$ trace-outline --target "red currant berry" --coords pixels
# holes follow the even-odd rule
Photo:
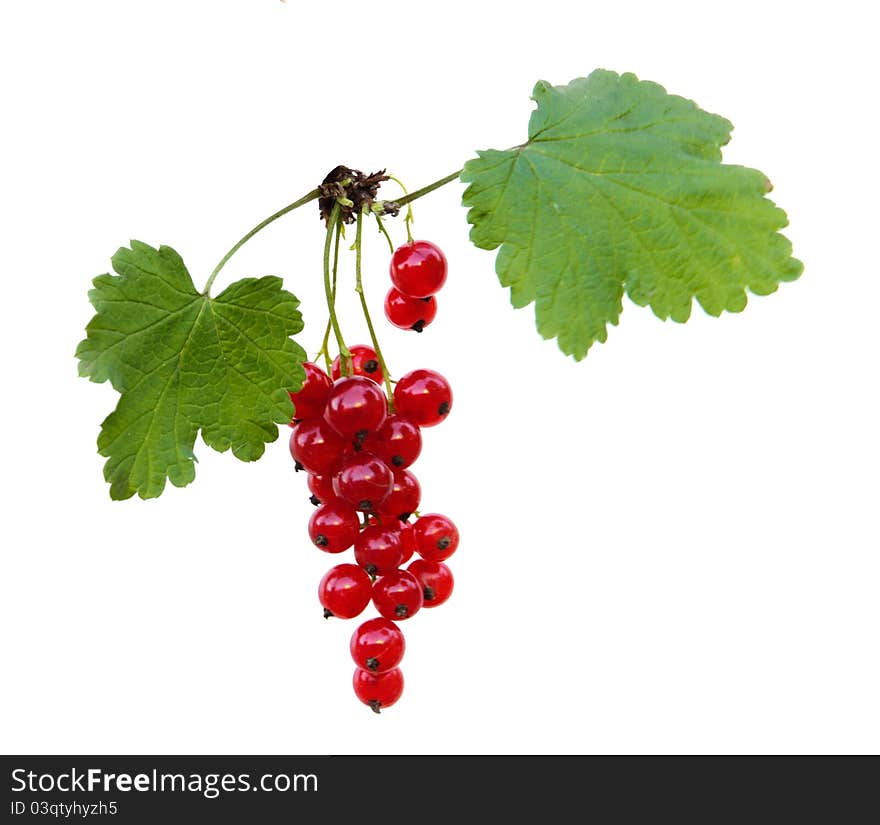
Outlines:
[[[323,413],[329,391],[332,383],[329,376],[322,369],[312,362],[304,362],[305,378],[300,391],[288,393],[295,407],[292,423],[308,418],[320,417]]]
[[[418,369],[404,375],[398,382],[394,390],[394,401],[397,412],[422,428],[439,424],[451,410],[453,398],[451,388],[447,380],[437,372],[426,369]]]
[[[319,600],[324,609],[325,619],[333,616],[344,619],[353,618],[360,614],[370,601],[372,583],[367,573],[356,564],[340,564],[328,570],[321,580],[318,590]]]
[[[359,535],[360,523],[357,511],[349,504],[338,499],[334,499],[321,505],[311,514],[308,527],[309,535],[313,543],[320,549],[329,553],[338,553],[343,552],[353,545]]]
[[[433,321],[436,315],[437,309],[436,299],[433,295],[423,298],[411,298],[393,286],[386,295],[384,307],[386,317],[391,324],[401,329],[408,330],[413,330],[419,333]]]
[[[359,667],[372,673],[384,673],[398,666],[402,660],[405,650],[405,641],[403,633],[392,621],[384,618],[375,618],[365,622],[356,629],[350,640],[350,650],[353,660]]]
[[[400,564],[401,566],[411,559],[416,550],[415,537],[412,525],[408,523],[399,522],[398,530],[401,547],[403,554]]]
[[[430,561],[439,562],[445,560],[453,554],[459,545],[459,534],[455,525],[448,517],[438,514],[430,513],[422,515],[414,524],[413,528],[416,550],[422,558]]]
[[[298,468],[303,468],[309,472],[320,475],[334,471],[342,459],[346,445],[344,439],[322,418],[310,418],[296,424],[291,433],[289,445],[291,455],[297,463]]]
[[[409,470],[395,470],[393,487],[391,492],[380,508],[380,515],[384,521],[393,523],[393,519],[404,521],[419,507],[421,492],[420,484],[414,475]]]
[[[368,512],[377,511],[390,494],[394,484],[394,477],[388,466],[372,453],[361,451],[350,456],[344,460],[338,472],[333,479],[333,488],[336,495],[353,505],[356,509]]]
[[[372,600],[380,615],[391,620],[403,620],[411,617],[423,606],[423,596],[422,587],[414,575],[404,570],[397,570],[378,579],[373,586]]]
[[[423,589],[423,607],[427,608],[437,606],[447,601],[452,593],[454,585],[454,579],[448,566],[440,562],[434,562],[421,559],[415,559],[406,570],[416,577]]]
[[[431,242],[418,240],[399,246],[393,253],[390,264],[390,276],[393,284],[399,291],[412,298],[423,298],[433,295],[444,285],[447,275],[447,261],[442,251]]]
[[[402,695],[404,684],[403,674],[399,668],[395,668],[384,673],[375,674],[357,667],[353,676],[353,686],[355,694],[359,700],[371,708],[375,713],[379,713],[382,709],[392,706]]]
[[[314,499],[319,503],[326,503],[337,499],[338,498],[333,490],[332,483],[332,475],[318,475],[310,473],[307,480],[308,487]]]
[[[368,526],[353,539],[355,548],[354,553],[356,561],[370,576],[385,575],[396,571],[403,559],[403,551],[398,532],[389,527],[375,526]]]
[[[354,439],[361,444],[369,434],[376,431],[385,421],[387,414],[387,400],[385,394],[375,382],[362,376],[354,376],[337,380],[331,388],[324,413],[325,420],[342,436]]]
[[[384,380],[384,375],[376,353],[374,349],[365,345],[354,345],[349,348],[351,359],[351,370],[353,375],[367,377],[379,384]],[[331,376],[334,381],[342,377],[341,357],[337,356],[331,364]]]
[[[420,454],[422,446],[422,440],[419,427],[401,415],[394,414],[387,417],[384,423],[377,432],[366,439],[364,447],[375,454],[391,467],[395,469],[403,469],[413,464]]]

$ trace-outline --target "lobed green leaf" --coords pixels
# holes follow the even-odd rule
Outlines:
[[[115,410],[104,420],[98,440],[99,453],[107,458],[104,471],[112,499],[127,499],[137,492],[142,499],[160,496],[168,479],[177,487],[190,483],[195,475],[194,439],[200,430],[205,443],[221,452],[229,449],[241,460],[252,461],[263,455],[265,444],[278,438],[278,425],[289,422],[294,410],[287,390],[297,390],[303,382],[305,353],[290,337],[303,329],[297,298],[282,289],[277,277],[249,278],[234,283],[214,299],[198,292],[180,256],[168,246],[154,248],[134,240],[129,248],[121,248],[111,260],[116,273],[97,277],[88,296],[96,311],[76,352],[80,374],[97,382],[109,381],[121,395]]]
[[[618,324],[624,292],[637,304],[650,307],[659,318],[687,321],[695,298],[709,315],[741,311],[747,304],[746,291],[765,296],[801,274],[803,264],[792,256],[791,243],[778,231],[787,225],[786,214],[766,197],[772,186],[758,170],[721,163],[721,147],[728,142],[732,125],[724,118],[702,111],[691,101],[667,93],[660,85],[638,80],[634,75],[598,70],[563,87],[537,83],[527,144],[504,151],[483,151],[465,165],[460,179],[469,184],[463,195],[474,244],[488,250],[499,249],[495,269],[515,308],[534,303],[538,331],[546,338],[556,338],[562,351],[581,360],[595,341],[605,342],[608,324]]]

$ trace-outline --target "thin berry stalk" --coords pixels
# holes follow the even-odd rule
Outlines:
[[[342,230],[341,225],[337,223],[335,235],[332,270],[332,282],[331,287],[332,299],[335,307],[337,289],[337,277],[339,254],[339,249]],[[316,356],[316,360],[323,355],[325,362],[327,374],[331,373],[331,360],[329,352],[329,338],[332,326],[331,320],[328,314],[324,336],[323,336],[321,348]]]
[[[224,256],[216,266],[209,277],[202,294],[207,296],[216,278],[225,265],[238,250],[254,236],[276,220],[297,208],[318,198],[320,193],[317,188],[263,220],[242,237]]]
[[[338,345],[343,374],[350,375],[350,352],[345,344],[336,314],[335,307],[335,296],[331,286],[330,265],[330,258],[331,240],[338,226],[340,211],[340,204],[335,202],[328,223],[324,248],[323,265],[325,293],[327,302],[330,321]]]
[[[357,214],[355,247],[356,251],[356,288],[373,347],[382,368],[390,412],[394,412],[393,399],[393,391],[388,368],[380,347],[371,318],[365,297],[362,282],[362,234],[363,212]]]

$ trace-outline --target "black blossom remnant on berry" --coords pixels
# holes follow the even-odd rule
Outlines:
[[[368,435],[368,430],[362,429],[355,434],[353,442],[353,446],[355,451],[360,451]]]
[[[310,503],[315,506],[320,506],[321,502],[316,495],[312,494],[309,499]]]
[[[371,500],[361,500],[358,505],[358,509],[370,512],[374,509]]]
[[[335,202],[340,204],[339,218],[342,223],[349,224],[353,223],[364,208],[370,209],[375,205],[380,183],[389,179],[384,170],[367,175],[360,171],[341,165],[330,171],[318,187],[320,215],[327,226]],[[394,201],[380,201],[380,205],[384,214],[395,216],[399,213],[399,206]]]
[[[420,319],[411,326],[411,329],[418,333],[422,332],[426,324],[425,319]]]
[[[394,608],[395,615],[399,618],[404,618],[408,615],[409,611],[407,606],[403,604],[399,604]]]
[[[438,406],[438,414],[442,416],[447,415],[450,409],[450,403],[445,401]]]
[[[379,714],[381,709],[381,702],[377,700],[371,700],[368,704],[373,712]]]
[[[405,512],[400,514],[396,517],[402,522],[407,522],[410,517],[412,516],[412,512]]]
[[[377,671],[380,665],[380,663],[378,659],[374,657],[370,657],[366,659],[365,664],[367,669],[373,672]]]
[[[423,589],[423,597],[425,602],[433,601],[435,597],[435,593],[434,589],[429,586],[425,586]]]
[[[378,571],[377,567],[372,564],[367,564],[364,569],[370,577],[374,579]]]
[[[450,537],[444,536],[437,541],[437,545],[438,549],[442,550],[446,550],[450,546],[452,542]]]
[[[324,547],[328,546],[329,542],[327,537],[322,534],[318,534],[314,540],[315,545],[319,547]]]
[[[370,359],[363,364],[363,369],[366,373],[371,374],[375,372],[379,369],[379,362],[375,359]]]
[[[325,608],[324,607],[323,613],[323,617],[326,619],[333,617],[334,617],[334,615],[329,609]]]
[[[305,470],[304,465],[303,465],[297,460],[295,463],[294,468],[296,472],[299,472]]]
[[[394,455],[391,460],[391,463],[396,467],[401,468],[405,463],[405,459],[400,455]]]

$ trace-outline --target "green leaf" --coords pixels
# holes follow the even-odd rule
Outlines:
[[[107,458],[104,471],[112,499],[127,499],[137,492],[142,499],[161,495],[167,479],[177,487],[191,483],[195,474],[193,446],[199,429],[207,445],[221,452],[230,448],[237,458],[248,461],[261,457],[267,443],[278,438],[278,425],[290,422],[294,410],[287,389],[297,390],[303,382],[305,353],[289,336],[303,328],[296,297],[283,290],[277,277],[249,278],[235,282],[214,299],[198,293],[180,256],[168,246],[154,248],[133,240],[130,248],[121,248],[111,260],[117,275],[104,274],[95,279],[89,298],[96,311],[77,350],[80,374],[98,382],[108,381],[122,394],[115,410],[104,420],[98,440],[99,453]]]
[[[720,147],[729,141],[731,123],[632,75],[599,70],[559,88],[539,81],[532,95],[538,106],[530,118],[528,143],[505,151],[485,150],[466,164],[460,178],[469,184],[463,195],[474,244],[489,251],[500,247],[495,266],[502,285],[510,287],[513,306],[522,307],[534,302],[538,329],[544,338],[557,337],[560,350],[581,360],[595,341],[606,341],[608,323],[617,325],[624,292],[637,304],[650,307],[658,317],[682,322],[688,319],[694,297],[709,315],[740,311],[747,305],[746,289],[761,296],[774,292],[780,282],[797,279],[803,265],[791,256],[791,243],[777,231],[787,225],[786,215],[765,196],[772,188],[762,172],[721,163]]]

